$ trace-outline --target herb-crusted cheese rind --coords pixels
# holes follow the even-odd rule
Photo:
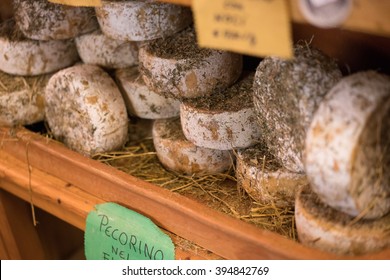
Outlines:
[[[55,138],[63,142],[70,148],[90,157],[96,153],[111,151],[122,148],[127,139],[128,133],[128,119],[125,104],[118,88],[115,83],[107,73],[97,66],[80,64],[60,71],[53,75],[46,88],[45,95],[46,108],[45,109],[47,122]]]
[[[313,114],[330,88],[341,78],[341,73],[336,63],[320,51],[307,45],[296,45],[294,49],[294,59],[288,60],[275,57],[267,57],[259,63],[254,81],[254,102],[257,113],[258,122],[262,129],[262,137],[270,151],[283,166],[291,171],[298,172],[304,172],[302,156],[307,128],[310,124]]]

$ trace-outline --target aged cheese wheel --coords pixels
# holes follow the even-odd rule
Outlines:
[[[21,32],[17,29],[13,20],[9,20],[0,24],[0,70],[10,74],[26,76],[35,75],[40,75],[56,71],[72,64],[79,60],[79,58],[76,47],[73,41],[67,40],[39,41],[27,39],[23,36]]]
[[[257,69],[254,84],[254,101],[259,123],[262,129],[262,137],[273,155],[288,169],[294,172],[303,172],[304,168],[302,160],[302,155],[307,129],[310,124],[313,114],[327,92],[341,77],[341,73],[336,63],[320,51],[307,45],[295,45],[294,50],[294,59],[288,60],[276,57],[268,57],[261,61]]]
[[[179,116],[180,112],[180,102],[172,98],[167,97],[158,94],[153,91],[148,89],[140,75],[137,67],[131,67],[129,68],[120,69],[115,72],[116,80],[122,92],[129,113],[140,118],[151,119],[169,118]]]
[[[295,207],[295,218],[298,238],[301,243],[306,245],[337,254],[354,255],[358,255],[370,253],[381,250],[390,246],[390,216],[389,214],[379,219],[371,220],[356,220],[352,217],[342,212],[336,210],[323,203],[311,189],[309,184],[301,189],[297,196]]]
[[[196,41],[195,31],[191,28],[188,28],[171,38],[158,39],[141,47],[139,52],[140,70],[148,87],[159,93],[174,97],[180,99],[210,95],[214,90],[226,88],[235,82],[240,76],[242,69],[242,56],[230,52],[199,48]]]
[[[135,42],[130,42],[112,39],[104,35],[100,30],[96,30],[96,31],[79,36],[75,40],[78,52],[81,58],[84,63],[98,65],[103,67],[115,69],[129,67],[138,64],[138,44]]]
[[[215,91],[211,96],[189,99],[181,104],[180,113],[183,130],[185,137],[196,145],[202,147],[221,150],[228,150],[248,147],[258,142],[260,137],[260,130],[256,120],[256,116],[254,106],[252,100],[252,95],[253,73],[246,76],[229,88],[225,90]]]
[[[162,165],[169,169],[180,173],[191,174],[211,174],[223,172],[231,167],[233,162],[230,152],[198,147],[186,139],[182,131],[180,120],[180,118],[173,118],[169,119],[160,119],[154,121],[153,130],[153,140],[157,155]]]
[[[10,75],[0,71],[0,125],[14,126],[21,125],[28,125],[44,120],[44,93],[46,85],[51,75],[47,75],[32,77],[25,77]]]
[[[279,207],[290,207],[294,205],[297,191],[298,192],[299,188],[307,184],[307,180],[306,175],[289,171],[281,166],[268,151],[264,144],[257,144],[248,148],[238,150],[236,158],[236,169],[237,185],[243,189],[256,201],[265,204],[273,204]]]
[[[81,64],[60,71],[52,76],[48,83],[45,93],[46,108],[45,109],[47,122],[55,138],[63,142],[70,148],[88,156],[101,152],[105,152],[121,148],[125,143],[127,139],[128,127],[128,119],[125,105],[119,90],[114,82],[107,73],[97,66]]]
[[[318,109],[309,128],[306,141],[305,164],[307,174],[314,190],[325,203],[339,210],[354,216],[361,215],[367,218],[376,218],[387,214],[390,210],[390,77],[370,71],[353,74],[344,78],[332,88]]]
[[[38,40],[61,40],[73,38],[81,34],[90,32],[98,28],[98,25],[93,8],[77,7],[55,4],[51,3],[47,0],[13,0],[15,17],[16,22],[20,29],[27,38]]]
[[[102,7],[96,8],[96,15],[101,29],[107,36],[118,40],[139,41],[145,41],[169,36],[183,29],[192,23],[192,16],[189,8],[178,5],[163,3],[153,0],[112,1],[102,0]]]

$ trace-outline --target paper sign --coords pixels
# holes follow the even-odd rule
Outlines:
[[[194,15],[195,24],[198,40],[198,44],[202,47],[213,48],[232,51],[255,56],[266,56],[273,55],[285,58],[292,58],[293,54],[291,29],[287,3],[283,0],[193,0],[192,4]]]
[[[95,7],[102,7],[101,0],[48,0],[48,1],[56,4],[60,4],[74,6]]]
[[[85,255],[88,260],[173,260],[175,257],[174,246],[169,236],[164,233],[148,218],[138,213],[114,203],[97,204],[94,210],[89,213],[87,217],[85,235],[84,234]]]

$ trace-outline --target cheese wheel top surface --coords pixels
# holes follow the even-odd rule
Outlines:
[[[125,105],[121,95],[115,83],[107,73],[97,66],[80,64],[60,71],[52,76],[46,88],[45,94],[46,108],[46,117],[50,128],[54,136],[58,139],[62,141],[69,147],[85,155],[90,156],[96,153],[104,152],[122,148],[127,139],[128,127],[128,119]]]
[[[359,255],[379,251],[390,246],[390,214],[378,219],[370,220],[358,219],[339,211],[323,203],[314,191],[307,185],[301,189],[297,197],[295,207],[295,217],[299,241],[306,245],[312,246],[327,251],[338,254],[355,255]]]
[[[53,72],[71,65],[80,59],[79,58],[75,44],[72,40],[63,40],[41,41],[27,39],[17,27],[13,19],[0,23],[0,70],[10,74],[26,76],[40,75]]]
[[[123,1],[110,1],[102,0],[102,7],[96,8],[96,13],[99,24],[103,33],[112,38],[120,40],[137,41],[145,41],[170,36],[180,31],[192,23],[192,14],[189,8],[168,3],[163,3],[153,0]]]
[[[323,98],[333,85],[341,79],[341,73],[335,61],[318,50],[307,45],[295,45],[294,50],[294,59],[287,60],[276,57],[267,57],[261,61],[257,69],[254,84],[254,101],[259,123],[262,129],[262,136],[270,151],[287,169],[296,172],[303,172],[304,168],[302,160],[302,155],[307,128],[310,124],[313,115]]]
[[[361,215],[367,218],[377,218],[390,212],[390,77],[371,71],[366,71],[347,76],[334,86],[323,101],[315,114],[306,138],[305,168],[315,192],[320,196],[323,201],[339,210],[354,216]]]
[[[59,40],[70,39],[82,34],[90,32],[98,28],[98,24],[96,20],[94,10],[93,8],[79,7],[75,7],[51,3],[46,0],[14,0],[14,10],[16,23],[27,38],[38,40]]]
[[[45,75],[34,77],[25,77],[10,75],[0,71],[0,125],[7,125],[11,126],[32,124],[44,120],[44,91],[47,83],[51,75]]]

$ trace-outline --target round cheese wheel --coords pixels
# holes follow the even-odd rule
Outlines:
[[[63,142],[70,148],[87,156],[91,156],[97,153],[110,151],[121,148],[125,143],[127,139],[128,129],[128,119],[125,105],[118,88],[115,83],[107,73],[97,66],[80,64],[60,71],[52,76],[48,83],[45,92],[45,98],[46,106],[45,111],[48,124],[55,138]]]
[[[186,139],[183,134],[179,117],[169,119],[160,119],[154,121],[153,130],[153,140],[157,155],[162,165],[168,169],[179,173],[204,175],[205,174],[213,174],[222,172],[228,170],[232,165],[233,161],[229,151],[222,151],[198,147]]]
[[[148,89],[138,71],[138,67],[131,67],[129,68],[120,69],[115,72],[116,81],[120,88],[126,104],[129,113],[140,118],[151,119],[169,118],[179,116],[180,112],[180,102],[174,99],[160,95],[151,90]]]
[[[289,207],[294,206],[296,194],[300,187],[307,184],[307,180],[306,175],[289,171],[282,167],[268,151],[264,144],[257,144],[251,147],[243,149],[238,149],[236,157],[236,171],[237,185],[244,190],[256,201],[263,204],[272,204],[278,207]]]
[[[129,67],[138,64],[138,46],[136,42],[130,42],[112,39],[104,35],[100,30],[96,30],[96,31],[79,36],[75,40],[78,52],[82,60],[86,64],[92,64],[107,68],[111,68],[115,69]]]
[[[230,52],[199,48],[196,41],[195,31],[191,28],[188,28],[171,38],[158,39],[141,47],[139,52],[140,70],[147,86],[157,92],[168,96],[172,96],[179,99],[191,98],[209,95],[216,89],[222,89],[227,87],[234,83],[240,76],[242,69],[242,56]]]
[[[270,151],[283,166],[293,172],[304,172],[302,157],[307,129],[310,124],[313,115],[325,95],[330,89],[342,76],[335,61],[331,59],[318,50],[307,45],[299,44],[294,47],[294,59],[288,60],[276,57],[268,57],[261,61],[257,69],[254,84],[254,102],[259,124],[262,129],[262,137]]]
[[[309,128],[306,140],[305,163],[306,171],[314,190],[325,203],[339,210],[354,216],[360,215],[366,218],[377,218],[386,214],[390,211],[390,77],[371,71],[354,74],[344,78],[332,88],[318,109]]]
[[[35,75],[40,75],[56,71],[72,64],[79,60],[79,58],[76,47],[73,41],[67,40],[39,41],[28,39],[26,39],[16,27],[13,20],[9,20],[0,24],[0,70],[10,74],[26,76]]]
[[[50,3],[48,0],[13,0],[14,8],[15,20],[19,28],[27,38],[38,40],[61,40],[73,38],[81,34],[90,32],[98,28],[98,25],[93,8],[79,7],[75,7]]]
[[[101,29],[107,36],[118,40],[137,41],[143,41],[155,39],[172,35],[177,32],[183,29],[192,23],[192,17],[190,8],[167,3],[162,3],[155,0],[113,1],[102,0],[102,7],[96,8],[96,15]]]
[[[44,120],[44,93],[45,87],[51,75],[47,75],[32,77],[23,77],[10,75],[0,71],[0,125],[14,126],[21,125],[28,125]]]
[[[324,204],[312,190],[308,184],[298,193],[295,205],[295,220],[299,240],[302,244],[332,253],[344,255],[360,255],[382,250],[390,246],[390,214],[379,219],[371,220],[356,220],[352,217],[342,212],[340,212]]]
[[[245,77],[226,90],[215,91],[212,95],[205,97],[201,97],[187,100],[181,104],[180,113],[183,130],[185,137],[196,145],[202,147],[221,150],[228,150],[248,147],[258,142],[260,137],[260,130],[256,120],[256,115],[252,100],[252,95],[253,73]]]

